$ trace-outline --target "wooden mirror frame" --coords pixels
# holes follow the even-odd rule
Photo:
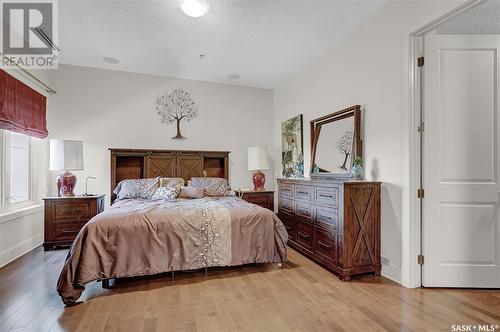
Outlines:
[[[310,121],[311,149],[311,153],[310,174],[318,175],[313,172],[316,156],[317,145],[322,125],[343,119],[353,116],[354,118],[354,126],[353,143],[354,147],[353,156],[356,157],[358,156],[362,158],[361,122],[361,105],[355,105],[350,107],[330,114]],[[333,174],[326,172],[322,174]]]

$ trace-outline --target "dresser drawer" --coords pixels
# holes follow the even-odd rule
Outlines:
[[[304,201],[311,202],[313,197],[313,189],[311,186],[299,185],[295,185],[295,199]]]
[[[79,222],[57,223],[55,227],[55,241],[61,241],[74,240],[82,227],[86,224],[86,221],[82,222]]]
[[[282,197],[279,202],[279,210],[286,213],[293,214],[294,212],[294,203],[292,199],[288,198]]]
[[[69,220],[83,220],[87,221],[91,216],[91,211],[89,203],[84,201],[85,202],[71,201],[61,202],[55,205],[55,212],[54,216],[56,221]]]
[[[317,224],[335,229],[336,231],[338,228],[338,210],[334,208],[327,207],[315,205],[315,220]]]
[[[336,233],[331,231],[323,230],[315,227],[314,232],[314,250],[315,254],[319,256],[322,259],[329,262],[334,263],[337,261],[337,256]]]
[[[289,240],[295,241],[296,235],[296,223],[292,216],[280,213],[278,216],[283,223],[288,234]]]
[[[304,202],[296,201],[295,204],[295,215],[310,222],[313,222],[313,209],[312,204]]]
[[[339,192],[339,188],[337,187],[317,187],[315,191],[315,203],[334,207],[338,207],[339,203],[338,200]]]
[[[296,237],[295,242],[303,246],[304,247],[312,250],[313,248],[313,226],[314,225],[303,222],[297,222],[296,225]]]
[[[280,183],[279,186],[279,196],[293,197],[293,185],[291,184],[284,184]]]

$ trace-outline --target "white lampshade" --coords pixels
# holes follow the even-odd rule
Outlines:
[[[269,164],[267,154],[267,148],[263,146],[251,146],[253,147],[248,147],[248,169],[249,171],[258,170],[265,170],[269,169]]]
[[[50,139],[50,170],[65,171],[71,171],[82,170],[84,169],[83,160],[83,141],[68,140],[64,140]]]

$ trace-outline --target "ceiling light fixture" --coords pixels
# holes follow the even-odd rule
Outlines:
[[[196,18],[196,17],[200,17],[206,14],[208,10],[207,6],[204,1],[200,0],[184,0],[183,2],[182,0],[181,8],[184,13],[188,16]]]
[[[112,57],[109,57],[107,56],[102,58],[103,61],[111,64],[119,64],[120,62],[120,60],[116,58]]]
[[[230,74],[226,76],[228,79],[233,79],[231,80],[238,79],[240,78],[240,75],[238,74]]]

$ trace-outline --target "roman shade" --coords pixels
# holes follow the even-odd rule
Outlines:
[[[0,129],[3,129],[39,138],[46,138],[48,134],[46,126],[46,97],[36,91],[4,71],[0,69]]]

